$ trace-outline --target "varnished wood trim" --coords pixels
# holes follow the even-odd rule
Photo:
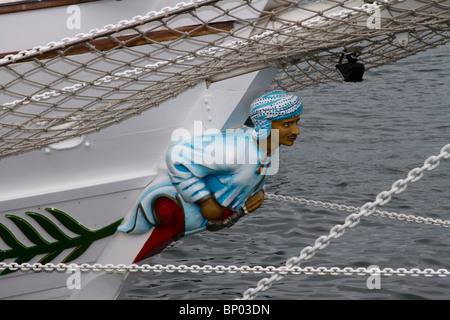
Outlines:
[[[203,25],[184,26],[170,30],[166,30],[150,31],[143,34],[136,33],[128,35],[119,36],[112,39],[108,37],[93,40],[86,43],[82,43],[71,47],[65,50],[66,51],[61,50],[44,53],[36,57],[38,59],[49,59],[58,55],[62,54],[66,56],[88,53],[95,50],[90,47],[92,47],[99,51],[105,51],[120,47],[131,47],[143,45],[155,42],[160,42],[178,39],[184,37],[193,37],[222,32],[231,30],[233,26],[233,22],[217,22],[205,26]],[[11,52],[7,53],[0,53],[0,59],[10,54],[16,54],[19,52]]]
[[[5,3],[0,5],[0,14],[4,14],[24,11],[41,9],[77,4],[89,2],[99,1],[101,0],[47,0],[43,1],[35,0],[28,0],[28,1]]]

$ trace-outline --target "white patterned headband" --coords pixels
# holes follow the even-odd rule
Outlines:
[[[276,120],[281,120],[293,117],[299,115],[302,111],[303,107],[300,99],[296,96],[280,90],[281,91],[272,91],[267,93],[252,103],[250,107],[250,117],[254,125],[253,136],[257,139],[261,140],[265,139],[269,136],[271,127],[271,121]]]

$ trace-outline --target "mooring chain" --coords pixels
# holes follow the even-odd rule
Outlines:
[[[325,267],[321,266],[317,267],[283,266],[279,267],[271,266],[238,266],[234,265],[228,266],[218,265],[214,266],[210,265],[168,265],[154,264],[156,265],[144,264],[140,265],[134,264],[128,265],[122,264],[116,265],[108,264],[104,265],[100,264],[66,264],[62,263],[58,264],[22,263],[23,264],[14,263],[0,263],[0,272],[9,269],[10,271],[37,272],[51,272],[55,271],[63,273],[72,272],[76,270],[83,272],[105,272],[109,273],[142,272],[144,273],[153,272],[159,273],[164,272],[171,273],[175,272],[182,273],[237,273],[248,274],[252,273],[257,274],[265,273],[270,274],[300,274],[311,275],[315,274],[322,275],[357,275],[408,276],[417,276],[434,277],[432,276],[445,277],[450,276],[450,270],[443,268],[437,269],[427,268],[423,269],[415,268],[405,269],[407,268],[385,268],[381,269],[373,266],[368,268],[360,267],[356,268],[350,267]]]
[[[408,174],[406,179],[400,179],[393,183],[390,190],[380,192],[376,197],[375,202],[368,202],[361,207],[358,213],[353,213],[346,217],[344,224],[338,224],[332,227],[328,235],[324,235],[317,238],[314,245],[305,247],[300,253],[299,257],[292,257],[286,261],[286,267],[299,266],[300,262],[308,260],[313,257],[316,251],[326,248],[330,243],[332,239],[340,238],[344,233],[346,228],[352,228],[359,224],[361,217],[367,217],[373,214],[378,206],[382,206],[388,203],[391,199],[392,195],[401,193],[405,191],[409,183],[415,182],[421,179],[425,170],[432,171],[440,164],[440,160],[450,158],[450,143],[442,148],[437,156],[429,156],[424,162],[423,166],[412,169]],[[255,288],[250,288],[245,291],[242,298],[245,300],[254,299],[260,291],[264,291],[271,287],[272,283],[284,279],[284,274],[276,273],[269,278],[265,278],[260,280]]]
[[[362,209],[357,207],[327,202],[313,200],[281,195],[266,193],[266,197],[273,200],[289,202],[302,205],[311,206],[335,210],[351,212],[352,213],[357,213]],[[378,210],[373,211],[374,216],[386,217],[397,220],[411,222],[427,224],[445,227],[450,227],[450,220],[437,219],[412,215],[407,215],[402,213],[398,213]]]
[[[108,264],[104,265],[98,264],[56,264],[4,263],[0,262],[0,272],[8,269],[12,271],[18,270],[39,272],[43,271],[48,272],[56,271],[63,272],[78,270],[85,272],[91,271],[118,272],[163,272],[198,272],[209,273],[213,272],[220,273],[264,273],[271,274],[271,278],[265,278],[259,281],[256,288],[250,288],[244,292],[243,299],[254,299],[258,292],[266,290],[271,286],[273,282],[281,280],[287,273],[298,274],[329,274],[333,275],[342,274],[348,275],[353,274],[374,274],[389,276],[393,275],[434,276],[446,277],[450,274],[449,270],[442,268],[436,270],[429,268],[422,270],[415,268],[410,269],[402,268],[395,269],[389,268],[380,269],[376,268],[355,268],[347,267],[343,268],[335,267],[298,267],[300,262],[312,258],[317,250],[321,250],[327,247],[332,239],[336,239],[342,236],[347,228],[351,228],[357,225],[363,216],[367,217],[373,214],[385,215],[399,219],[405,219],[421,223],[428,223],[449,227],[449,220],[434,219],[396,214],[376,210],[376,206],[382,206],[389,202],[393,194],[400,194],[406,190],[408,183],[415,182],[422,178],[425,170],[434,170],[439,164],[441,159],[450,159],[450,143],[443,147],[438,155],[427,158],[422,167],[412,169],[408,174],[406,179],[400,179],[393,183],[390,190],[381,192],[377,195],[375,202],[368,202],[360,208],[324,202],[277,195],[267,194],[268,198],[288,201],[296,203],[353,212],[345,219],[345,223],[336,225],[331,229],[328,236],[324,235],[316,239],[314,246],[307,246],[300,252],[300,256],[288,259],[285,265],[280,267],[268,266],[264,267],[260,266],[214,266],[208,265],[202,266],[194,265],[190,266],[182,265],[138,265],[134,264],[128,265],[122,264],[116,265]]]

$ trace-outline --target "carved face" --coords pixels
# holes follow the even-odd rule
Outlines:
[[[300,121],[300,116],[296,116],[294,117],[282,120],[276,120],[272,121],[271,128],[273,130],[278,130],[279,136],[279,145],[292,146],[300,132],[298,125],[299,119]]]

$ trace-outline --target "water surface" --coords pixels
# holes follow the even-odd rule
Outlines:
[[[442,147],[450,142],[450,44],[367,72],[362,83],[335,83],[313,86],[299,92],[304,108],[301,123],[301,135],[294,146],[281,150],[281,167],[278,174],[269,178],[266,192],[356,206],[374,201],[379,192],[390,189],[393,182],[406,177],[409,170],[422,166],[425,159],[438,153]],[[334,225],[343,223],[348,213],[267,200],[258,211],[242,220],[232,228],[215,233],[206,232],[183,238],[160,254],[144,262],[152,264],[244,265],[283,266],[289,257],[297,256],[304,247],[312,245],[319,236],[328,234]],[[381,268],[450,268],[450,228],[399,221],[375,216],[366,218],[308,261],[303,262],[301,266],[367,267],[375,264]],[[450,299],[450,277],[381,277],[381,289],[369,290],[366,285],[367,276],[288,275],[281,281],[277,282],[268,290],[257,295],[258,299]],[[150,273],[133,275],[123,299],[235,299],[267,275],[261,274]],[[449,220],[450,204],[450,160],[443,160],[436,170],[425,173],[422,179],[410,185],[404,193],[397,195],[381,210]]]

